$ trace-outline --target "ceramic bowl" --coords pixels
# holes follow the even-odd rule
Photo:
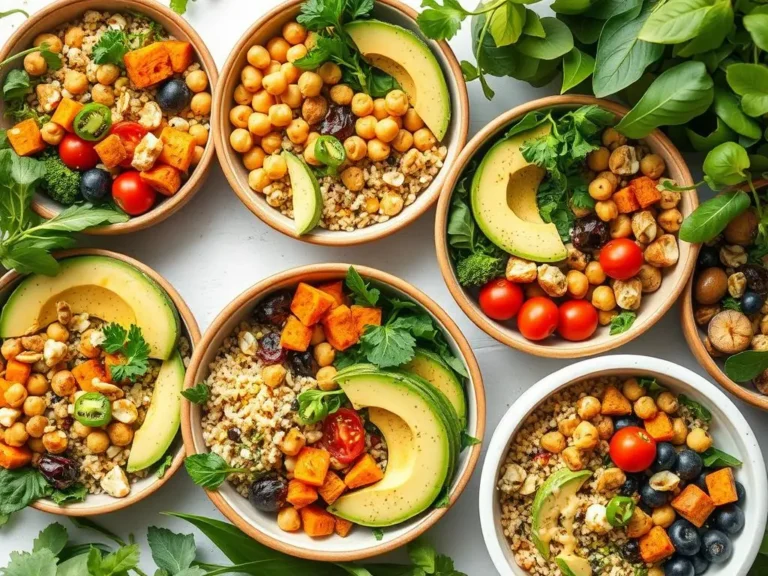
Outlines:
[[[736,477],[746,488],[748,505],[743,509],[747,520],[744,529],[732,539],[734,547],[733,554],[728,562],[721,565],[712,564],[707,572],[713,576],[724,576],[728,574],[747,574],[758,552],[765,528],[768,511],[768,484],[762,453],[755,435],[737,407],[715,386],[699,375],[674,363],[650,357],[630,355],[613,355],[582,361],[549,375],[532,386],[509,409],[497,427],[489,444],[482,470],[479,507],[483,537],[496,568],[501,576],[529,576],[528,572],[518,566],[503,532],[500,520],[501,514],[497,481],[511,441],[524,420],[541,404],[554,393],[582,380],[606,376],[646,376],[656,378],[661,385],[678,394],[682,393],[706,406],[713,413],[710,428],[715,446],[740,459],[744,464],[735,471]]]
[[[429,187],[419,194],[415,202],[404,208],[402,212],[386,222],[353,231],[330,231],[317,227],[309,233],[297,237],[293,220],[268,204],[263,194],[254,192],[248,185],[248,171],[243,165],[240,154],[233,150],[228,139],[232,128],[229,119],[230,110],[236,105],[233,99],[234,88],[240,83],[240,72],[247,63],[246,56],[249,48],[255,44],[265,45],[269,39],[279,34],[284,23],[295,19],[304,0],[288,0],[270,11],[250,27],[239,40],[227,59],[214,94],[213,108],[217,115],[214,136],[220,162],[231,187],[249,210],[272,228],[287,235],[309,243],[337,246],[362,244],[388,236],[412,223],[436,201],[447,178],[448,168],[457,158],[467,139],[469,114],[467,90],[458,61],[448,43],[426,40],[421,34],[416,20],[417,12],[398,0],[376,0],[373,14],[375,18],[401,26],[418,34],[431,48],[442,68],[450,92],[452,117],[448,131],[442,142],[449,149],[443,168]]]
[[[31,505],[39,510],[53,514],[65,516],[92,516],[104,514],[127,508],[151,495],[165,484],[182,465],[185,453],[181,437],[178,434],[171,447],[175,453],[171,466],[160,479],[153,473],[131,485],[131,493],[126,498],[115,498],[106,494],[88,495],[85,501],[61,506],[48,499],[38,501]],[[191,311],[181,296],[166,279],[149,267],[134,259],[119,253],[97,249],[78,249],[60,252],[55,255],[58,260],[68,257],[90,255],[104,256],[127,263],[136,268],[155,282],[167,293],[178,311],[182,325],[182,334],[188,338],[193,351],[200,339],[200,332],[196,321]],[[0,280],[0,302],[4,303],[13,290],[24,277],[14,272],[7,272]]]
[[[336,562],[357,560],[388,552],[414,539],[436,523],[449,508],[431,509],[401,524],[385,529],[382,540],[377,542],[369,529],[357,525],[346,538],[334,536],[314,540],[301,531],[294,533],[284,532],[277,526],[276,514],[259,512],[226,481],[217,491],[207,491],[209,498],[228,519],[251,537],[272,548],[288,554],[314,560]],[[240,322],[250,315],[258,302],[268,295],[280,289],[293,288],[301,281],[309,284],[344,279],[349,264],[319,264],[290,269],[259,282],[241,294],[225,307],[206,331],[187,371],[185,387],[190,387],[206,379],[212,362],[224,340]],[[357,265],[356,270],[364,277],[404,298],[419,303],[440,326],[455,354],[462,359],[470,376],[466,389],[468,408],[467,433],[482,440],[485,424],[485,396],[480,370],[469,344],[455,323],[434,301],[405,281],[381,271]],[[188,455],[207,452],[201,425],[202,411],[200,406],[185,402],[182,411],[182,430]],[[450,505],[456,501],[466,486],[480,456],[481,444],[462,451],[450,493]]]
[[[601,328],[590,338],[581,342],[572,342],[559,338],[550,338],[541,342],[533,342],[524,338],[512,323],[494,321],[480,310],[475,292],[467,290],[459,284],[449,250],[447,230],[452,193],[468,164],[484,146],[495,139],[511,124],[531,111],[548,109],[567,110],[586,105],[598,105],[622,118],[628,112],[626,108],[616,103],[580,95],[566,95],[542,98],[517,107],[500,116],[477,134],[463,150],[457,162],[453,163],[438,204],[435,228],[436,252],[443,277],[452,295],[462,309],[477,326],[497,340],[509,346],[537,356],[560,358],[577,358],[603,353],[627,343],[645,332],[663,316],[682,292],[695,264],[698,246],[679,241],[680,258],[676,266],[663,270],[664,278],[660,289],[651,294],[644,294],[642,306],[632,327],[622,334],[611,336],[606,328]],[[682,156],[666,136],[657,130],[643,139],[652,152],[660,155],[666,162],[668,176],[684,186],[692,186],[693,180]],[[684,192],[679,208],[685,217],[698,206],[696,192]]]
[[[34,38],[39,34],[50,31],[90,10],[114,12],[121,11],[134,11],[146,15],[157,22],[177,39],[190,42],[194,47],[197,60],[208,76],[210,87],[215,87],[218,77],[217,68],[207,47],[200,36],[186,20],[159,2],[150,0],[57,0],[34,14],[19,26],[0,50],[0,62],[13,54],[31,47]],[[147,213],[132,218],[126,222],[88,229],[87,234],[102,235],[119,235],[142,230],[163,221],[182,208],[203,185],[211,169],[214,157],[214,138],[209,138],[202,158],[180,190],[173,196],[163,200]],[[44,218],[51,218],[62,210],[62,206],[41,193],[36,193],[32,203],[33,210]],[[0,127],[7,128],[11,126],[9,119],[3,117],[4,104],[0,100]],[[0,84],[8,72],[12,67],[6,67],[0,73]],[[211,114],[211,131],[215,130],[215,118]],[[16,68],[22,65],[20,61],[13,64]]]

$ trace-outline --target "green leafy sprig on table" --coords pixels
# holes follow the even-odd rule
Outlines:
[[[149,370],[149,357],[150,349],[138,326],[132,324],[128,330],[115,322],[102,327],[102,331],[105,337],[102,347],[110,354],[121,354],[123,362],[110,365],[109,369],[113,380],[117,382],[129,381],[134,382]]]
[[[185,467],[190,477],[195,484],[209,490],[215,490],[232,474],[243,473],[247,473],[248,469],[231,467],[222,457],[217,454],[212,452],[188,456],[185,460]]]
[[[50,498],[57,504],[80,502],[84,500],[87,494],[87,489],[82,484],[76,484],[65,490],[55,490],[37,469],[27,467],[13,470],[0,469],[0,525],[4,524],[12,514],[26,507],[43,498]]]

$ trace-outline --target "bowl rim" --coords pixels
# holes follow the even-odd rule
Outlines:
[[[185,457],[185,450],[183,444],[176,453],[170,466],[161,479],[154,476],[154,480],[150,485],[138,492],[131,492],[127,497],[120,499],[115,498],[113,503],[87,507],[87,497],[82,507],[74,508],[58,505],[47,499],[42,499],[30,504],[35,509],[55,515],[77,517],[99,515],[121,510],[141,501],[161,488],[180,469]],[[190,309],[178,291],[160,274],[145,264],[123,254],[109,250],[84,248],[55,252],[54,257],[58,260],[71,257],[92,255],[108,257],[130,264],[152,279],[168,294],[179,313],[184,328],[188,334],[193,352],[197,347],[201,337],[200,331],[196,320]],[[20,274],[14,271],[7,271],[0,279],[0,292],[28,275]]]
[[[233,167],[235,161],[239,162],[238,154],[230,150],[228,134],[229,124],[227,119],[218,117],[213,133],[219,162],[229,185],[243,204],[257,217],[273,229],[291,238],[312,244],[328,246],[346,246],[359,245],[375,241],[395,233],[416,221],[438,201],[444,183],[437,179],[420,195],[428,199],[419,209],[407,210],[387,222],[397,222],[390,226],[373,226],[353,231],[335,231],[325,234],[309,233],[297,236],[292,226],[280,218],[281,214],[275,208],[261,206],[250,197],[255,193],[250,188],[241,186]],[[265,14],[246,30],[231,50],[223,67],[214,93],[213,108],[218,116],[224,114],[224,88],[238,63],[238,56],[262,27],[305,2],[305,0],[286,0]],[[466,145],[469,127],[469,102],[467,89],[460,65],[452,49],[446,41],[434,41],[427,39],[427,43],[431,50],[450,70],[457,84],[457,94],[458,114],[454,114],[451,122],[458,122],[458,138],[451,146],[459,151]],[[375,0],[376,3],[383,4],[398,11],[415,22],[419,12],[399,0]],[[443,180],[449,172],[445,166],[441,170]],[[430,44],[435,44],[439,50],[434,49]],[[226,94],[227,102],[232,95]]]
[[[627,343],[646,332],[669,310],[685,288],[686,282],[695,267],[699,246],[691,243],[687,260],[679,263],[680,274],[672,291],[665,302],[654,310],[643,311],[648,319],[639,326],[635,326],[603,343],[597,344],[588,339],[579,344],[563,349],[557,346],[546,346],[522,339],[516,340],[508,335],[481,312],[477,304],[457,282],[448,249],[447,228],[451,197],[464,169],[478,150],[504,126],[532,111],[555,107],[573,107],[585,105],[596,105],[619,116],[625,116],[629,110],[618,103],[585,95],[556,95],[533,100],[505,112],[478,132],[466,146],[457,160],[451,167],[437,205],[434,236],[438,263],[444,281],[455,301],[474,324],[494,339],[508,346],[536,356],[561,359],[586,357],[604,353]],[[656,129],[643,139],[653,141],[674,165],[682,177],[680,185],[691,187],[694,183],[686,163],[680,153],[668,137]],[[691,199],[693,210],[698,206],[698,198],[694,190]]]
[[[28,32],[42,21],[49,19],[56,20],[58,10],[72,6],[82,6],[77,10],[81,12],[95,8],[111,12],[118,11],[128,7],[156,19],[158,16],[170,20],[182,30],[184,36],[194,46],[197,57],[209,79],[209,87],[215,91],[219,74],[214,60],[206,44],[189,22],[166,6],[153,0],[112,0],[122,7],[118,8],[106,0],[56,0],[43,8],[31,14],[11,35],[0,50],[0,61],[4,60],[17,49],[17,44]],[[165,197],[162,202],[145,214],[131,218],[126,222],[100,226],[87,229],[83,233],[91,235],[118,235],[131,233],[148,228],[165,220],[185,206],[200,189],[207,179],[213,166],[215,139],[209,137],[202,158],[181,188],[170,198]],[[31,207],[42,218],[49,219],[58,214],[33,197]],[[215,132],[214,114],[210,116],[211,132]]]
[[[464,473],[458,476],[447,507],[431,509],[418,526],[393,539],[356,552],[331,552],[310,550],[296,546],[262,532],[244,520],[217,491],[204,490],[212,502],[226,518],[250,537],[271,548],[290,555],[315,561],[340,562],[360,560],[391,551],[412,541],[434,525],[456,502],[466,487],[475,469],[481,453],[482,442],[471,447]],[[287,282],[298,282],[308,274],[320,273],[337,274],[342,278],[350,266],[344,262],[306,265],[289,269],[271,276],[251,286],[226,305],[206,330],[194,353],[186,373],[185,388],[195,386],[197,372],[208,369],[201,364],[213,342],[219,338],[227,321],[256,299],[273,292],[274,286]],[[438,320],[454,340],[468,368],[470,384],[475,396],[477,428],[474,433],[482,440],[485,432],[486,416],[486,399],[480,367],[469,343],[457,325],[439,305],[423,292],[408,282],[383,271],[365,266],[353,265],[362,276],[400,290],[422,306]],[[188,456],[197,454],[192,429],[191,403],[184,399],[182,409],[182,433]]]
[[[563,368],[546,376],[527,389],[509,408],[499,422],[488,445],[481,473],[479,493],[479,512],[483,537],[489,554],[499,574],[506,576],[528,576],[528,572],[508,562],[498,537],[494,511],[497,494],[496,483],[498,470],[506,453],[510,441],[526,417],[540,404],[557,391],[572,383],[604,372],[643,369],[664,374],[673,379],[688,383],[695,387],[724,413],[736,430],[750,432],[753,443],[743,442],[745,453],[740,456],[743,461],[751,460],[757,471],[765,471],[765,463],[754,432],[736,405],[720,390],[702,376],[685,367],[666,360],[642,355],[621,354],[590,358]],[[755,496],[757,531],[751,536],[752,540],[746,558],[752,559],[741,566],[749,566],[758,553],[767,521],[768,509],[768,477],[764,473],[755,475],[756,484],[751,491]],[[744,434],[735,434],[734,438],[743,439]]]

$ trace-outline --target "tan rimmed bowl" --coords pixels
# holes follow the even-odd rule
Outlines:
[[[326,538],[312,539],[301,531],[294,533],[284,532],[277,526],[276,514],[259,512],[226,481],[217,491],[206,491],[210,499],[229,520],[251,537],[276,550],[292,555],[313,560],[334,562],[353,561],[385,553],[410,542],[432,526],[445,514],[448,508],[431,509],[397,526],[385,528],[381,542],[375,539],[370,529],[356,525],[345,539],[334,535]],[[316,283],[345,279],[349,264],[320,264],[294,268],[265,279],[242,293],[223,309],[206,331],[194,354],[186,375],[185,388],[191,387],[207,378],[210,366],[223,342],[243,319],[249,316],[260,300],[278,290],[295,288],[298,282]],[[457,326],[438,304],[407,282],[384,272],[363,266],[355,266],[359,273],[396,296],[416,302],[428,312],[440,327],[454,353],[463,361],[469,375],[466,391],[468,405],[467,434],[483,439],[485,424],[485,396],[480,369],[469,344]],[[208,452],[201,425],[202,407],[185,401],[182,410],[182,431],[188,456]],[[480,456],[481,445],[477,444],[461,453],[449,496],[451,506],[456,502],[467,484]]]
[[[542,98],[517,107],[500,116],[476,135],[463,150],[457,162],[452,165],[438,204],[435,227],[436,252],[442,275],[452,295],[464,312],[478,327],[503,344],[537,356],[557,358],[577,358],[600,354],[618,347],[643,334],[665,314],[681,293],[694,268],[699,246],[679,241],[680,258],[677,264],[664,270],[662,286],[654,293],[644,295],[637,318],[630,329],[620,335],[610,336],[607,327],[600,328],[590,339],[580,342],[570,342],[556,336],[541,342],[533,342],[525,339],[511,322],[502,323],[492,320],[481,311],[476,298],[476,292],[468,291],[459,284],[449,250],[447,228],[452,194],[469,162],[491,142],[495,141],[508,126],[531,111],[548,109],[567,110],[586,105],[597,105],[621,118],[628,112],[627,108],[613,102],[582,95],[567,95]],[[652,151],[663,158],[667,166],[667,175],[682,186],[693,186],[693,180],[685,162],[679,152],[668,138],[657,129],[643,140]],[[695,191],[684,193],[679,208],[685,218],[699,205]]]
[[[447,43],[428,40],[422,35],[416,22],[417,12],[398,0],[376,0],[373,14],[374,18],[401,26],[417,34],[431,49],[440,64],[447,82],[451,100],[451,122],[447,133],[441,144],[447,146],[448,151],[444,166],[429,187],[418,195],[416,201],[386,222],[353,231],[330,231],[317,227],[306,235],[296,236],[293,220],[268,204],[263,194],[255,192],[248,186],[248,171],[243,165],[240,154],[232,149],[228,138],[232,129],[229,119],[230,110],[236,105],[233,99],[234,90],[240,82],[240,72],[247,63],[246,57],[248,49],[255,44],[265,45],[269,39],[279,34],[284,23],[295,19],[304,0],[289,0],[276,7],[256,22],[243,34],[226,61],[214,94],[213,109],[217,115],[214,132],[218,157],[224,172],[233,190],[249,210],[272,228],[287,235],[310,243],[334,246],[358,245],[388,236],[414,222],[436,201],[446,180],[449,166],[455,162],[467,141],[469,114],[467,90],[458,60]]]
[[[78,17],[87,10],[95,10],[112,12],[129,11],[139,12],[158,22],[169,33],[178,39],[190,42],[194,47],[197,60],[209,78],[209,89],[214,91],[219,75],[214,60],[202,39],[187,21],[162,4],[154,0],[57,0],[34,14],[19,26],[0,50],[0,61],[32,46],[33,39],[40,33],[48,32]],[[107,225],[89,229],[85,233],[97,235],[118,235],[142,230],[161,222],[182,208],[202,186],[210,171],[214,157],[214,138],[209,138],[202,158],[181,188],[172,197],[164,199],[146,214],[130,218],[127,222]],[[62,210],[62,206],[41,193],[36,193],[32,203],[33,210],[43,218],[51,218]],[[3,117],[4,105],[0,99],[0,127],[9,128],[12,123]],[[0,84],[10,69],[21,67],[21,60],[0,71]],[[215,115],[211,113],[211,132],[215,131]]]
[[[106,494],[88,495],[84,502],[60,506],[47,499],[39,500],[31,506],[37,509],[52,514],[67,516],[92,516],[104,514],[127,508],[149,496],[162,487],[182,465],[185,453],[183,444],[178,434],[171,447],[175,453],[171,466],[160,479],[153,473],[131,485],[131,493],[126,498],[115,498]],[[134,259],[119,253],[98,249],[79,249],[59,252],[55,255],[58,260],[76,256],[103,256],[124,262],[136,268],[160,286],[168,295],[178,311],[182,325],[182,332],[189,340],[191,349],[194,350],[200,339],[200,332],[196,321],[191,311],[181,296],[166,279],[149,267]],[[8,272],[0,278],[0,301],[4,303],[12,291],[25,276],[12,272]]]

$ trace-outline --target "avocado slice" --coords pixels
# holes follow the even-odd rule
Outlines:
[[[560,569],[564,576],[592,576],[592,570],[591,566],[587,560],[578,556],[570,554],[572,555],[558,555],[555,559],[556,564]]]
[[[106,322],[115,322],[127,328],[132,324],[137,324],[150,348],[151,358],[168,359],[174,351],[180,332],[180,319],[177,311],[169,296],[157,283],[135,267],[125,262],[106,256],[89,255],[72,257],[61,261],[59,272],[53,277],[36,274],[31,275],[22,280],[7,300],[0,316],[0,338],[20,337],[33,325],[44,327],[57,319],[56,302],[65,300],[70,306],[73,313],[87,313]]]
[[[532,539],[538,551],[545,559],[549,559],[551,534],[557,526],[561,511],[568,503],[571,497],[577,493],[592,474],[590,470],[572,471],[568,469],[561,469],[550,476],[538,489],[532,505],[532,522],[531,533]]]
[[[416,348],[413,360],[402,366],[402,369],[417,375],[429,382],[446,396],[455,410],[463,430],[466,419],[466,403],[464,387],[454,371],[441,359],[439,355],[422,348]]]
[[[308,165],[302,159],[287,151],[283,151],[282,155],[286,162],[291,183],[293,202],[294,219],[297,235],[306,234],[316,227],[322,214],[323,200],[318,182]]]
[[[349,35],[365,59],[372,65],[382,70],[395,78],[407,95],[412,106],[439,141],[446,135],[451,120],[451,107],[450,96],[444,73],[438,61],[427,44],[411,31],[396,25],[376,20],[358,20],[345,24],[344,29]]]
[[[147,468],[161,459],[172,443],[179,429],[180,421],[182,397],[181,393],[184,384],[185,370],[182,359],[177,350],[170,358],[163,362],[156,380],[149,409],[142,425],[135,434],[127,465],[127,472],[135,472]]]
[[[539,127],[499,141],[486,153],[473,178],[471,193],[471,202],[473,215],[483,233],[502,250],[519,257],[540,262],[556,262],[566,258],[567,252],[554,223],[545,223],[540,216],[536,197],[538,188],[546,173],[544,169],[525,160],[520,149],[525,142],[549,134],[550,124],[545,124]]]

